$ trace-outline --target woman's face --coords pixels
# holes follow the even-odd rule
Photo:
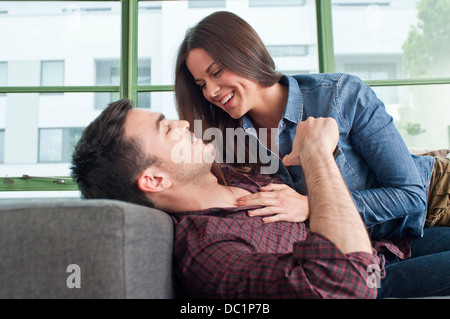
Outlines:
[[[241,117],[261,102],[260,93],[261,86],[257,83],[240,76],[225,69],[211,58],[204,49],[196,48],[190,51],[186,60],[186,64],[190,72],[193,76],[197,85],[201,88],[204,96],[208,101],[226,111],[232,118],[237,119]]]

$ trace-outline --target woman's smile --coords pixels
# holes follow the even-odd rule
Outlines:
[[[235,93],[234,91],[232,92],[231,92],[221,99],[220,103],[226,107],[224,108],[227,108],[231,106],[231,103],[234,97]]]

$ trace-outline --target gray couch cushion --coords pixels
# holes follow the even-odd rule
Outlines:
[[[174,297],[172,270],[173,225],[170,216],[158,210],[113,200],[64,200],[0,205],[0,298],[169,298]],[[82,288],[69,288],[67,283],[77,283],[77,278]],[[71,263],[79,266],[79,272],[67,268]]]

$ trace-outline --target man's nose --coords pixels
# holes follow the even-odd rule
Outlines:
[[[179,120],[176,122],[176,126],[179,128],[185,129],[188,130],[190,126],[189,122],[184,120]]]

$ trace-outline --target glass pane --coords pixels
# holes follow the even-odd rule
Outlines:
[[[150,59],[146,58],[148,59],[140,59],[138,62],[138,66],[137,81],[138,85],[150,85],[151,83],[151,64]]]
[[[396,125],[408,146],[412,148],[427,149],[431,149],[450,148],[450,109],[447,104],[450,99],[450,85],[430,85],[426,86],[394,87],[375,87],[374,89],[380,99],[385,102],[387,111],[393,116]]]
[[[41,128],[39,131],[39,151],[38,162],[43,163],[47,162],[52,163],[64,162],[67,163],[71,162],[71,157],[76,144],[81,137],[84,128]]]
[[[28,86],[53,85],[83,86],[102,85],[97,82],[96,65],[94,61],[101,59],[120,59],[120,48],[121,6],[119,1],[2,1],[0,19],[0,30],[8,30],[8,36],[0,36],[0,62],[8,62],[8,71],[7,86]],[[4,75],[0,69],[0,79]],[[51,61],[60,61],[59,64]]]
[[[5,134],[4,130],[0,130],[0,163],[3,163],[4,161],[4,138]]]
[[[7,82],[7,62],[0,62],[0,86],[6,86]]]
[[[374,80],[449,77],[450,71],[450,62],[448,55],[450,44],[448,37],[450,33],[450,1],[398,0],[383,1],[379,0],[332,0],[335,59],[336,71],[350,73],[360,76],[364,80]]]
[[[7,84],[7,62],[0,62],[0,87],[8,85]],[[3,96],[5,96],[5,93],[0,93],[0,97]]]
[[[249,0],[250,6],[293,6],[304,5],[306,2],[306,0]]]
[[[62,159],[63,132],[63,129],[40,129],[39,142],[39,162],[60,162]]]
[[[20,177],[25,174],[32,176],[70,176],[70,164],[73,148],[81,135],[82,130],[103,110],[95,108],[95,98],[94,93],[65,93],[61,95],[41,95],[37,93],[9,93],[4,97],[0,97],[0,132],[4,131],[2,148],[4,162],[0,168],[0,176]]]
[[[137,107],[142,108],[149,108],[151,111],[163,113],[167,119],[171,120],[175,120],[179,119],[176,109],[174,92],[138,92],[137,97]]]
[[[41,86],[64,86],[64,61],[41,61]]]
[[[145,59],[149,60],[150,85],[172,85],[174,81],[175,63],[178,48],[183,39],[187,29],[195,25],[203,18],[215,11],[224,10],[236,13],[245,20],[256,30],[271,53],[278,69],[285,74],[294,74],[318,72],[317,45],[315,2],[301,0],[252,2],[237,0],[225,0],[223,8],[195,8],[189,5],[195,2],[186,1],[139,1],[138,30],[138,46],[139,68]],[[262,6],[253,6],[257,2]]]
[[[189,0],[188,2],[189,8],[197,8],[212,7],[216,8],[221,7],[225,7],[225,0]]]

